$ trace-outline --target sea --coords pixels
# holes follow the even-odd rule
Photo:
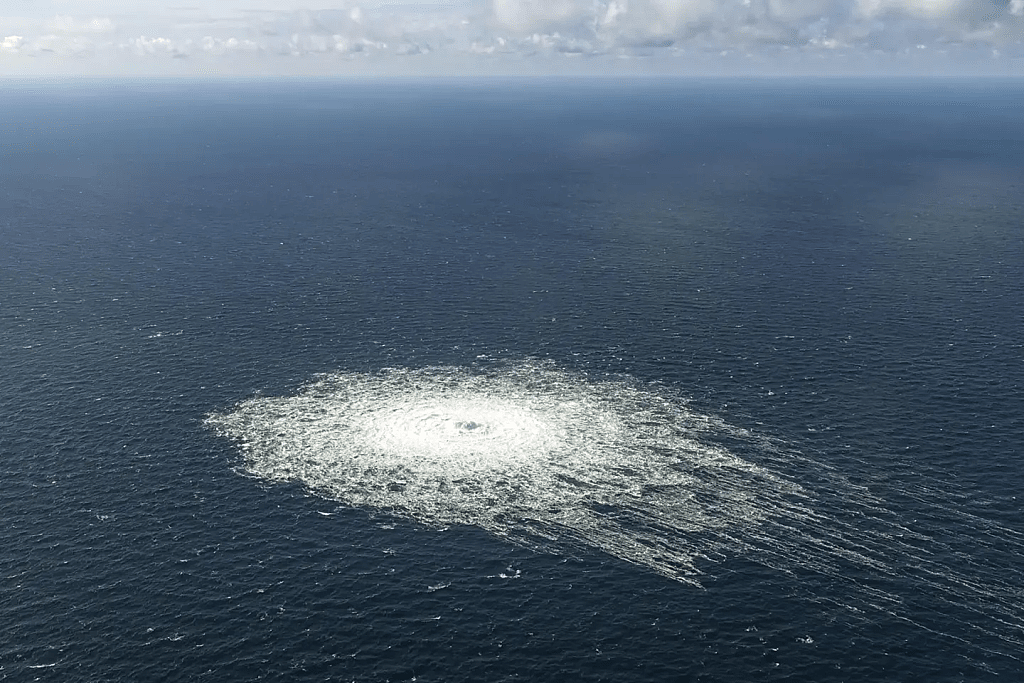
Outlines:
[[[1022,80],[641,79],[139,80],[4,80],[0,100],[0,681],[678,682],[1017,681],[1024,678],[1024,88]]]

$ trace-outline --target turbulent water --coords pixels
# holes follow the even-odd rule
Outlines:
[[[719,82],[197,83],[12,82],[0,102],[0,549],[0,681],[534,681],[1017,681],[1024,675],[1023,358],[1024,91],[1018,83]]]
[[[557,548],[580,542],[676,578],[692,580],[695,560],[744,550],[758,527],[768,520],[808,518],[802,487],[737,456],[715,441],[723,433],[762,448],[771,444],[704,415],[693,413],[674,398],[623,380],[591,381],[546,365],[533,363],[489,371],[450,367],[330,375],[309,386],[295,397],[250,399],[232,413],[212,416],[208,422],[243,445],[248,473],[270,480],[295,480],[341,503],[386,511],[432,525],[473,524],[499,536],[526,543],[547,542]],[[779,547],[792,543],[781,537]]]

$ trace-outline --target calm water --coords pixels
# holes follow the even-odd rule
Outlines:
[[[1024,672],[1024,345],[1024,86],[1012,82],[896,84],[806,82],[620,83],[78,83],[7,82],[0,111],[0,680],[711,681],[1014,680]],[[414,458],[429,451],[432,476],[467,487],[464,498],[437,498],[387,469],[343,469],[368,457]],[[245,401],[261,411],[233,440],[209,425]],[[348,389],[309,396],[309,383],[326,376]],[[383,412],[400,441],[374,442]],[[500,482],[474,463],[505,461]],[[483,495],[488,486],[515,487],[515,495]],[[238,447],[263,433],[264,451]],[[443,407],[421,420],[424,402]]]

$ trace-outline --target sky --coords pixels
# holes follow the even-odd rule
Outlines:
[[[1024,76],[1024,0],[448,0],[69,0],[0,0],[0,77],[46,75],[87,76],[160,75],[198,77],[320,76],[651,75],[712,76],[889,75],[976,76]]]

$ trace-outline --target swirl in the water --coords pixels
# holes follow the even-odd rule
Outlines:
[[[896,610],[903,599],[887,586],[911,584],[955,610],[969,604],[979,630],[1021,648],[1024,625],[1016,570],[974,562],[975,577],[942,560],[950,549],[887,509],[883,502],[826,467],[772,441],[688,408],[679,395],[626,378],[593,379],[543,363],[528,362],[517,365],[479,368],[435,367],[326,375],[289,397],[258,397],[242,402],[230,413],[209,415],[208,424],[241,444],[246,472],[267,481],[298,481],[314,493],[346,505],[385,512],[435,526],[470,524],[517,543],[559,552],[588,546],[680,581],[697,584],[708,564],[738,556],[787,571],[809,572],[850,589],[842,603],[852,611]],[[957,510],[940,498],[920,499],[966,534],[987,534],[1014,549],[1024,548],[1020,534]]]

